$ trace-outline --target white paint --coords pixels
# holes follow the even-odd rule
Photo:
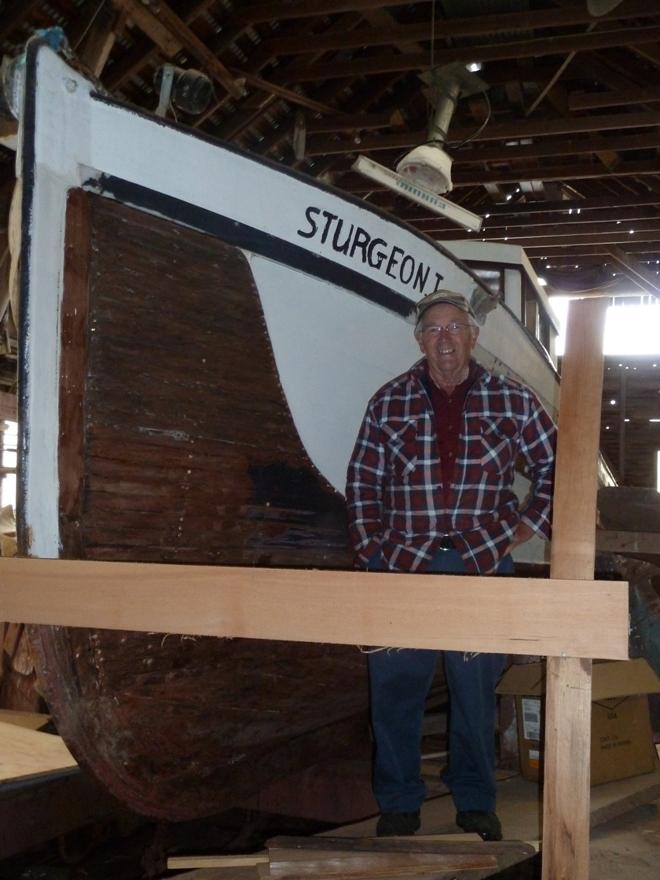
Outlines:
[[[522,280],[520,272],[517,270],[506,268],[504,271],[505,280],[504,284],[505,302],[507,306],[520,321],[522,318]]]

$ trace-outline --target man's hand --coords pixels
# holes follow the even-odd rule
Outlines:
[[[527,541],[534,536],[535,532],[529,525],[521,521],[517,527],[510,545],[509,550],[513,550],[514,548]]]

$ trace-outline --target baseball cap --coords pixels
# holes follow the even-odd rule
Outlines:
[[[426,311],[432,306],[439,304],[449,304],[463,311],[476,319],[474,311],[466,297],[452,291],[440,289],[428,294],[418,301],[415,307],[415,311],[416,321],[419,322]]]

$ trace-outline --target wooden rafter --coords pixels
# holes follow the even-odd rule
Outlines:
[[[654,272],[650,271],[644,266],[633,256],[617,246],[613,246],[608,249],[610,255],[624,270],[629,277],[647,291],[655,295],[660,295],[660,284],[658,278]]]
[[[637,104],[660,102],[660,87],[642,87],[644,88],[599,92],[576,92],[569,95],[568,102],[569,109],[573,111],[607,108]]]
[[[184,47],[203,62],[209,73],[235,98],[241,97],[244,92],[243,86],[237,82],[225,65],[211,52],[203,42],[165,2],[161,0],[152,9],[149,3],[143,3],[138,0],[114,0],[115,4],[129,13],[139,27],[171,57]]]
[[[435,63],[439,66],[456,61],[464,62],[501,60],[523,58],[534,58],[546,55],[563,55],[570,52],[609,48],[621,45],[632,46],[652,44],[660,41],[660,27],[628,28],[610,31],[552,37],[546,37],[516,42],[464,46],[441,50],[436,53]],[[295,82],[313,81],[341,77],[371,76],[380,73],[429,69],[429,52],[424,52],[415,56],[399,57],[389,53],[359,60],[343,62],[337,61],[311,65],[296,75]]]
[[[441,40],[472,36],[531,31],[536,28],[567,27],[578,24],[590,24],[595,21],[584,3],[561,9],[534,10],[446,19],[438,18],[435,23],[434,39]],[[324,51],[343,51],[349,49],[420,41],[428,42],[431,37],[430,20],[419,23],[386,27],[365,27],[346,35],[317,33],[313,40],[303,37],[276,37],[265,41],[264,47],[274,55],[286,55]],[[599,22],[636,18],[642,15],[660,15],[660,9],[650,10],[648,2],[637,0],[619,7],[598,19]]]
[[[302,18],[332,15],[344,12],[362,11],[372,9],[380,9],[383,5],[382,0],[292,0],[284,4],[271,0],[271,2],[256,2],[240,10],[242,19],[253,24],[264,22],[294,18]],[[433,0],[419,0],[423,3],[429,3]]]

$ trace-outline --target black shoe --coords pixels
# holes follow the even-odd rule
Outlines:
[[[466,832],[475,832],[481,836],[484,841],[497,841],[502,840],[502,831],[501,824],[497,816],[494,812],[480,811],[463,811],[456,814],[456,824]]]
[[[376,832],[377,837],[402,836],[412,836],[420,827],[420,818],[419,811],[413,812],[391,813],[382,813],[379,818],[377,825]]]

